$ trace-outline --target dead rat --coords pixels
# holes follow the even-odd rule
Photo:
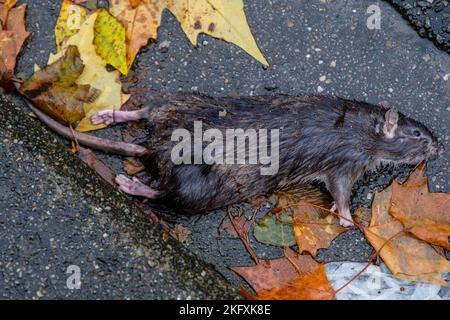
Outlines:
[[[289,96],[285,95],[231,98],[215,98],[193,93],[168,93],[154,97],[147,108],[131,112],[107,110],[98,112],[90,120],[95,124],[111,124],[144,119],[148,123],[150,135],[143,145],[130,144],[97,138],[91,135],[76,133],[75,137],[82,144],[104,151],[139,157],[149,173],[160,181],[159,191],[144,184],[137,179],[119,175],[116,179],[120,189],[126,193],[164,202],[187,212],[201,212],[223,207],[274,191],[295,189],[302,185],[317,181],[323,182],[335,201],[335,209],[339,211],[341,225],[350,227],[353,223],[349,208],[349,200],[353,184],[366,172],[388,163],[413,165],[436,158],[443,153],[443,148],[425,126],[393,109],[361,102],[326,96]],[[198,122],[207,130],[215,130],[215,139],[227,130],[235,128],[259,130],[278,130],[278,139],[276,143],[269,141],[266,145],[273,153],[278,151],[278,167],[275,174],[263,175],[261,163],[249,163],[250,151],[245,157],[246,163],[195,163],[196,154],[184,158],[189,161],[176,165],[173,160],[173,151],[179,141],[173,139],[174,132],[178,129],[193,133]],[[66,137],[72,138],[72,132],[33,107],[39,118],[56,131]],[[263,146],[259,143],[251,145],[251,135],[247,134],[247,146],[260,153]],[[238,147],[234,146],[223,153],[235,153]],[[202,141],[203,148],[208,143]],[[278,150],[272,149],[275,144]]]

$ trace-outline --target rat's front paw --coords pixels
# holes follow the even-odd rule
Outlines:
[[[96,113],[91,117],[91,121],[93,125],[97,125],[102,124],[109,125],[114,123],[115,122],[114,115],[114,110],[103,110]]]

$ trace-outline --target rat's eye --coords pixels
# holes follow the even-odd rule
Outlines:
[[[421,136],[421,132],[418,130],[413,130],[412,135],[416,137],[420,137]]]

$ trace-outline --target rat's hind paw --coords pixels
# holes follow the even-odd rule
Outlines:
[[[345,228],[354,226],[354,223],[351,214],[349,210],[343,210],[344,214],[338,213],[339,217],[339,223],[342,227],[346,227]],[[337,206],[334,200],[330,209],[330,211],[334,214],[336,214],[338,210],[337,211]]]
[[[354,226],[354,223],[350,212],[347,208],[347,210],[343,210],[343,214],[339,213],[339,222],[342,227],[350,227]]]
[[[96,113],[91,117],[91,121],[93,125],[97,125],[102,124],[109,125],[115,123],[114,115],[115,111],[116,110],[103,110]]]
[[[343,218],[340,218],[339,224],[343,227],[345,227],[345,228],[354,226],[354,222],[352,220],[348,220]]]
[[[131,195],[142,196],[150,199],[154,199],[158,196],[159,192],[156,190],[146,185],[136,178],[130,179],[123,175],[118,175],[115,180],[118,185],[119,185],[119,189],[126,193]]]

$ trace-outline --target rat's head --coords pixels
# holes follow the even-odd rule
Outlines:
[[[434,160],[443,153],[444,149],[432,134],[425,126],[414,120],[403,115],[392,108],[385,110],[383,122],[379,124],[377,130],[381,139],[378,152],[380,157],[383,162],[390,162],[414,165],[426,160]]]

